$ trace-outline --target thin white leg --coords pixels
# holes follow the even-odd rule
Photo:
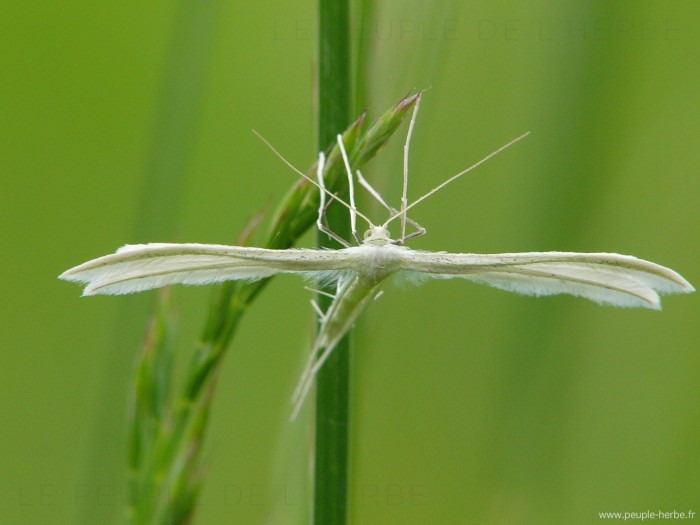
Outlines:
[[[309,286],[304,286],[304,289],[320,295],[326,296],[332,300],[335,299],[335,295],[332,294],[328,292],[318,289],[313,288]]]
[[[351,232],[358,244],[362,244],[357,234],[357,210],[355,202],[354,188],[354,184],[352,172],[347,154],[343,142],[342,137],[339,133],[337,136],[337,140],[341,153],[346,170],[348,179],[349,197],[350,206],[349,210],[350,212]]]
[[[291,417],[292,421],[295,420],[308,394],[314,383],[316,375],[325,362],[330,356],[336,345],[324,349],[324,350],[319,358],[314,363],[312,367],[308,371],[303,379],[303,386],[299,392],[295,391],[297,395],[293,412]]]
[[[316,343],[313,347],[311,352],[305,365],[299,380],[292,395],[291,400],[292,403],[297,404],[300,396],[308,378],[319,351],[320,347]]]
[[[332,231],[323,223],[326,207],[326,191],[323,173],[325,166],[325,156],[323,152],[320,152],[317,167],[317,179],[320,190],[319,204],[319,208],[317,222],[317,226],[319,230],[338,242],[346,248],[351,246],[350,244]]]
[[[375,188],[374,189],[362,174],[360,170],[356,170],[358,181],[380,204],[392,214],[398,214],[398,211],[387,203]],[[403,236],[397,240],[397,244],[402,244],[407,240],[422,235],[426,233],[426,229],[406,215],[406,221],[414,227],[417,230],[408,235]]]
[[[403,184],[401,202],[401,239],[406,240],[406,209],[408,204],[407,201],[408,175],[408,162],[410,143],[421,99],[421,95],[419,94],[416,100],[410,123],[404,148],[403,169]]]

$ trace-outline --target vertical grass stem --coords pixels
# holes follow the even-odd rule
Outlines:
[[[347,485],[349,406],[349,337],[345,336],[317,376],[317,387],[314,479],[314,523],[326,525],[345,525],[347,515]],[[324,150],[337,134],[349,125],[350,101],[349,7],[347,0],[319,0],[318,113],[318,150]],[[347,239],[350,229],[348,212],[337,207],[329,209],[328,220],[330,229]],[[318,247],[338,248],[334,241],[329,240],[324,233],[317,236]],[[322,308],[326,308],[329,302],[327,297],[319,296],[318,300]]]

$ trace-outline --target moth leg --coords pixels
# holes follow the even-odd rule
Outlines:
[[[310,303],[320,320],[322,323],[325,319],[325,315],[324,313],[321,309],[316,300],[312,299],[311,298]]]
[[[324,363],[330,356],[336,345],[333,345],[325,348],[323,352],[320,356],[304,374],[301,379],[300,383],[295,391],[295,406],[291,417],[292,421],[295,420],[310,390],[314,383],[316,375]],[[312,355],[314,355],[318,353],[322,347],[319,346]]]
[[[353,246],[340,236],[339,236],[328,227],[327,223],[323,222],[325,223],[319,224],[317,222],[318,229],[340,244],[346,248]],[[324,219],[325,221],[325,216]]]
[[[290,401],[295,405],[295,408],[293,418],[295,418],[298,411],[297,405],[299,405],[300,397],[302,397],[302,393],[305,389],[305,386],[313,368],[317,356],[321,348],[319,344],[315,343],[311,351],[298,382],[295,388]],[[305,397],[305,393],[303,397]]]
[[[350,166],[348,156],[343,143],[342,137],[339,133],[337,136],[337,142],[339,146],[345,167],[348,179],[349,199],[350,206],[349,208],[350,214],[351,230],[352,234],[358,245],[362,243],[357,233],[357,210],[355,202],[353,173]]]
[[[401,202],[401,238],[402,242],[406,240],[406,226],[407,218],[406,214],[408,202],[407,201],[408,175],[408,162],[410,143],[421,99],[421,94],[419,93],[417,97],[408,130],[406,141],[404,146],[403,169],[403,182]]]
[[[328,346],[328,339],[324,336],[318,336],[314,344],[306,364],[292,396],[291,401],[294,405],[294,409],[290,418],[291,422],[295,420],[304,403],[313,384],[318,371],[330,355],[333,349],[337,345]],[[324,313],[316,303],[314,308],[320,317],[321,323],[319,334],[324,334],[323,324],[327,321],[328,315],[328,310]],[[343,286],[343,282],[338,280],[336,296],[327,292],[319,291],[322,295],[335,299]]]
[[[323,221],[327,207],[326,200],[326,190],[323,177],[323,173],[325,165],[325,156],[323,152],[320,152],[317,167],[317,179],[320,190],[319,195],[319,209],[317,221],[317,225],[318,229],[343,246],[347,248],[351,246],[348,242],[343,239],[325,225]]]
[[[366,179],[362,174],[360,170],[356,170],[358,181],[380,204],[392,214],[399,214],[398,210],[388,204],[379,193]],[[407,216],[406,217],[406,221],[417,230],[407,236],[405,235],[400,238],[396,241],[396,244],[402,244],[407,240],[422,235],[426,233],[426,229],[418,223]]]
[[[335,299],[336,296],[330,293],[323,290],[313,288],[309,286],[304,286],[304,290],[305,289],[314,293],[325,296],[331,299],[331,300]]]
[[[426,233],[426,229],[413,221],[409,220],[409,221],[413,226],[417,228],[417,230],[399,239],[399,244],[403,244],[407,240],[420,236]]]

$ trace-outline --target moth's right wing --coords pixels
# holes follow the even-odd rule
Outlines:
[[[660,310],[659,294],[688,293],[695,290],[682,276],[670,269],[657,264],[630,256],[608,253],[541,252],[492,254],[486,255],[441,253],[407,250],[403,256],[402,269],[419,278],[448,278],[459,277],[517,293],[539,296],[543,295],[568,294],[583,297],[599,303],[627,307],[643,307]]]
[[[349,268],[348,259],[352,257],[343,250],[327,250],[295,249],[281,250],[206,244],[185,244],[151,243],[124,246],[115,253],[89,261],[66,271],[58,278],[87,284],[82,295],[110,294],[115,295],[132,293],[178,283],[199,285],[231,280],[257,280],[281,273],[303,273],[321,279],[336,280]]]

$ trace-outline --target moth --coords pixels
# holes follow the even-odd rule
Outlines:
[[[283,273],[299,274],[310,280],[336,284],[330,305],[324,312],[312,301],[320,320],[319,329],[308,360],[292,399],[295,405],[292,418],[296,416],[311,388],[316,374],[342,337],[380,291],[383,284],[390,276],[403,274],[414,280],[460,278],[521,294],[539,296],[570,294],[608,305],[660,309],[660,294],[693,293],[694,287],[676,272],[661,265],[631,256],[614,253],[538,252],[487,254],[455,253],[412,250],[404,242],[427,231],[408,216],[408,211],[431,195],[480,165],[527,135],[518,137],[452,177],[409,204],[407,199],[409,146],[420,102],[418,98],[412,115],[404,148],[402,197],[399,209],[390,206],[358,171],[354,175],[341,136],[337,137],[349,184],[349,203],[325,188],[323,176],[326,156],[320,152],[315,181],[289,164],[298,174],[317,186],[320,193],[317,227],[345,247],[341,249],[276,249],[192,243],[154,243],[123,246],[114,253],[84,263],[66,271],[58,278],[86,284],[83,295],[113,295],[133,293],[175,284],[201,285],[230,280],[257,280]],[[349,210],[353,244],[328,229],[324,223],[327,199],[338,202]],[[360,185],[390,213],[384,224],[376,225],[355,207],[355,175]],[[400,221],[400,235],[394,240],[388,227],[393,221]],[[362,238],[358,237],[357,222],[359,216],[368,226]],[[406,233],[409,225],[414,231]]]

